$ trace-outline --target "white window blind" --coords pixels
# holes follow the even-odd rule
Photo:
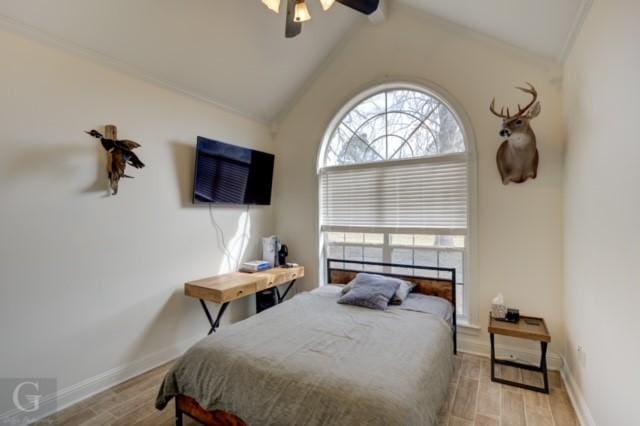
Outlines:
[[[468,187],[468,170],[466,154],[453,154],[417,160],[408,160],[325,168],[320,171],[320,210],[322,231],[375,230],[388,230],[423,231],[441,234],[464,235],[467,229]]]

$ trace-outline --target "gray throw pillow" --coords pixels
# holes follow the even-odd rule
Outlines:
[[[349,292],[338,299],[338,303],[343,304],[352,305],[381,310],[385,310],[400,284],[395,280],[390,280],[382,276],[367,274],[358,274],[354,280],[350,284],[351,288]]]
[[[390,302],[390,304],[399,305],[403,303],[407,298],[409,294],[417,284],[408,281],[400,280],[401,282]]]
[[[382,278],[383,279],[398,282],[399,284],[398,288],[392,298],[390,304],[396,305],[400,305],[407,298],[409,294],[416,285],[416,284],[411,282],[392,277],[373,274],[363,273],[359,273],[353,281],[343,287],[342,292],[343,295],[348,293],[351,289],[353,284],[359,276],[363,276],[363,278],[374,277]]]

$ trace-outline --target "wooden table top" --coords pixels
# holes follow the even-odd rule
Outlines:
[[[551,338],[545,322],[543,318],[526,316],[521,315],[518,323],[511,323],[494,319],[490,316],[490,320],[488,330],[490,333],[545,342],[550,342]],[[528,324],[524,319],[530,319],[537,320],[538,324],[534,325]]]
[[[216,303],[223,303],[238,299],[278,285],[284,284],[293,280],[304,276],[304,267],[299,266],[288,268],[273,268],[267,271],[252,273],[238,272],[234,272],[201,279],[185,283],[184,287],[185,295],[196,298],[210,301]]]

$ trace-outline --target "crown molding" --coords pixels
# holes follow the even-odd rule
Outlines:
[[[81,57],[90,61],[125,74],[131,77],[180,94],[208,104],[232,114],[237,115],[266,126],[270,125],[270,120],[238,109],[215,100],[209,97],[198,94],[190,90],[183,88],[178,84],[172,81],[159,78],[142,69],[98,51],[84,47],[66,39],[57,36],[25,23],[0,13],[0,29],[12,32],[47,46],[57,48],[73,55]]]
[[[570,29],[556,59],[559,63],[564,64],[568,58],[572,50],[576,40],[587,18],[593,4],[593,0],[582,0],[581,4]]]
[[[546,55],[535,51],[529,48],[520,46],[506,40],[448,19],[434,14],[422,8],[417,7],[411,4],[396,1],[389,5],[390,11],[387,18],[391,20],[393,16],[398,10],[420,18],[430,25],[435,26],[455,34],[478,41],[484,44],[489,45],[508,53],[511,55],[538,67],[555,67],[560,68],[560,64],[552,52]]]
[[[355,36],[365,24],[365,20],[356,20],[347,32],[341,39],[329,52],[316,67],[313,71],[303,82],[298,88],[295,93],[282,109],[279,110],[271,122],[271,127],[272,135],[277,135],[281,125],[286,119],[289,114],[310,90],[315,82],[320,79],[333,62],[354,38]]]

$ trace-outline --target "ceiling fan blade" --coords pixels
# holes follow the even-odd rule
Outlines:
[[[294,21],[296,0],[287,0],[286,20],[285,29],[285,38],[292,38],[300,34],[302,27],[302,23]]]
[[[339,3],[356,10],[366,15],[370,15],[378,9],[379,4],[379,0],[335,0]]]

